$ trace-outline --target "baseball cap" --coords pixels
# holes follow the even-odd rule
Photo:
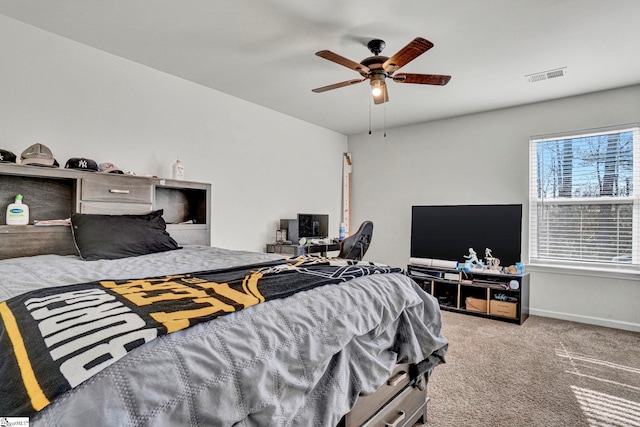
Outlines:
[[[6,150],[0,149],[0,163],[16,163],[16,155],[10,151]]]
[[[22,152],[21,157],[21,163],[25,165],[31,165],[54,166],[54,157],[50,149],[43,144],[38,143],[32,145]]]
[[[79,170],[97,172],[98,168],[97,163],[93,160],[81,157],[75,157],[70,159],[65,163],[65,168],[70,169],[75,169]]]
[[[52,165],[34,164],[29,165],[32,166],[45,167],[54,168],[59,168],[60,165],[59,164],[55,158]]]
[[[124,172],[118,168],[118,167],[113,164],[108,162],[103,162],[105,163],[100,163],[98,166],[99,171],[105,173],[124,174]]]

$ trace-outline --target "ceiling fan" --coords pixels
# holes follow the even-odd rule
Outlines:
[[[375,39],[370,41],[367,46],[374,56],[366,58],[359,63],[327,50],[317,51],[316,55],[358,72],[364,78],[350,80],[314,89],[313,92],[319,93],[363,82],[368,79],[372,88],[372,94],[375,104],[380,104],[389,101],[385,79],[389,78],[398,83],[406,83],[436,85],[446,85],[452,76],[444,75],[422,74],[412,74],[406,73],[393,75],[393,73],[431,48],[434,44],[423,38],[417,37],[407,45],[390,58],[379,55],[386,45],[383,40]]]

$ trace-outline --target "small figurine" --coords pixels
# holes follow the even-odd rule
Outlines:
[[[488,268],[492,270],[499,270],[500,261],[499,259],[492,256],[492,252],[490,248],[485,248],[485,261]]]
[[[468,259],[473,264],[480,266],[482,266],[482,264],[480,260],[478,259],[477,254],[473,248],[469,248],[469,255],[464,255],[464,257]]]

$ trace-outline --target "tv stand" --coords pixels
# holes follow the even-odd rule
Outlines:
[[[465,272],[460,270],[409,264],[407,270],[408,275],[429,293],[439,300],[441,309],[451,311],[499,320],[512,323],[521,324],[529,317],[529,273],[518,275],[501,273],[491,270]]]

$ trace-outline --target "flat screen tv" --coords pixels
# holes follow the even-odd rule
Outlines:
[[[456,205],[412,206],[411,245],[411,257],[437,259],[464,262],[470,248],[474,249],[479,259],[485,259],[485,249],[489,248],[493,257],[500,259],[500,266],[509,266],[521,261],[522,204],[510,204],[508,205]]]

